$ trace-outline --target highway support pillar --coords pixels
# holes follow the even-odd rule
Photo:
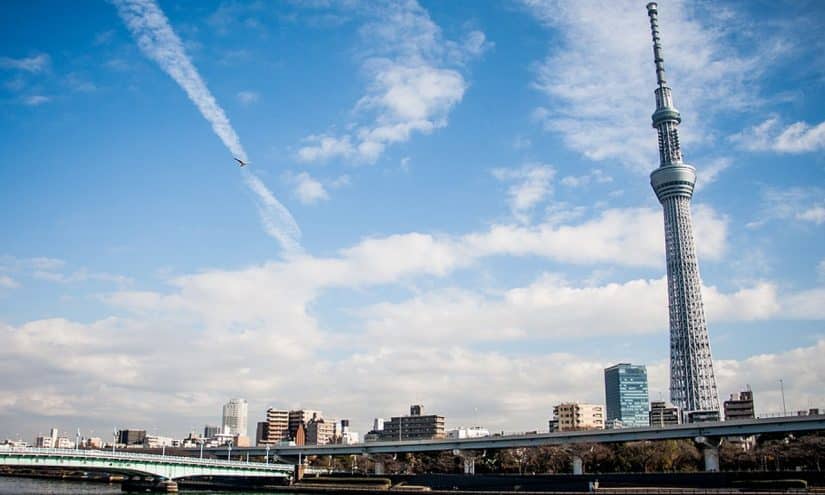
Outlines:
[[[717,472],[720,470],[719,459],[719,449],[722,439],[717,437],[708,437],[700,436],[695,438],[695,441],[699,446],[702,451],[705,469],[706,472]]]
[[[461,458],[463,462],[463,470],[465,475],[475,475],[475,459],[476,457],[474,453],[462,451],[457,449],[453,449],[453,455]]]
[[[294,468],[293,481],[297,483],[298,482],[302,481],[305,471],[305,467],[303,463],[299,463],[294,466]]]
[[[577,455],[572,455],[572,467],[574,475],[583,475],[583,458]]]

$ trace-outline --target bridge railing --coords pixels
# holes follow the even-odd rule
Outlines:
[[[225,460],[219,459],[137,453],[117,451],[113,453],[109,451],[89,449],[66,449],[48,448],[16,447],[4,448],[0,445],[0,456],[11,453],[41,455],[47,455],[104,459],[161,462],[180,464],[217,466],[224,467],[279,471],[286,469],[291,469],[291,465],[283,464]]]

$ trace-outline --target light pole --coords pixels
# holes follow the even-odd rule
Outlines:
[[[270,447],[268,443],[266,446],[266,461],[265,461],[268,466],[269,463],[269,453]]]
[[[115,429],[114,428],[113,433],[112,453],[114,456],[117,440],[117,429]]]
[[[228,445],[228,455],[227,460],[230,461],[231,461],[231,455],[232,445],[231,440],[230,443]]]
[[[204,440],[203,438],[200,442],[200,457],[201,461],[203,458],[203,454]]]
[[[165,449],[166,445],[164,442],[162,445],[162,457],[166,456],[165,455]]]
[[[785,400],[783,379],[779,379],[781,394],[783,410],[783,416],[787,416],[786,405]]]

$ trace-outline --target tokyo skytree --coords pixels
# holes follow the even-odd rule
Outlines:
[[[677,127],[681,120],[680,114],[673,104],[671,90],[666,81],[657,16],[657,3],[648,3],[647,8],[652,33],[654,58],[658,85],[655,91],[656,109],[652,116],[652,124],[658,133],[660,166],[650,174],[651,184],[663,208],[664,217],[670,328],[670,387],[671,401],[689,418],[692,412],[701,411],[712,418],[719,413],[719,401],[703,304],[691,216],[690,203],[696,179],[695,167],[683,163]]]

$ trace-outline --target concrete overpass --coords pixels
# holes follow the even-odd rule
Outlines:
[[[236,447],[231,450],[237,454],[248,453],[252,456],[273,456],[298,458],[310,455],[332,456],[390,454],[413,452],[466,451],[596,443],[611,443],[681,439],[694,439],[704,451],[706,470],[718,470],[718,445],[724,437],[743,437],[771,433],[783,433],[825,431],[825,415],[808,415],[804,416],[790,416],[719,422],[707,422],[660,427],[629,428],[609,430],[592,430],[496,436],[462,439],[374,442],[345,445],[322,445],[290,446],[273,445],[268,447]],[[226,448],[208,449],[219,456],[226,456]]]
[[[267,447],[233,447],[231,451],[237,454],[248,453],[253,456],[277,455],[281,456],[336,455],[383,454],[461,450],[482,450],[590,443],[610,443],[654,440],[737,437],[773,433],[786,433],[825,430],[825,415],[809,415],[717,422],[709,422],[658,427],[629,428],[609,430],[591,430],[497,436],[461,439],[380,442],[361,443],[349,445],[307,445],[302,447],[274,445]],[[225,456],[227,448],[211,448],[210,452]]]

